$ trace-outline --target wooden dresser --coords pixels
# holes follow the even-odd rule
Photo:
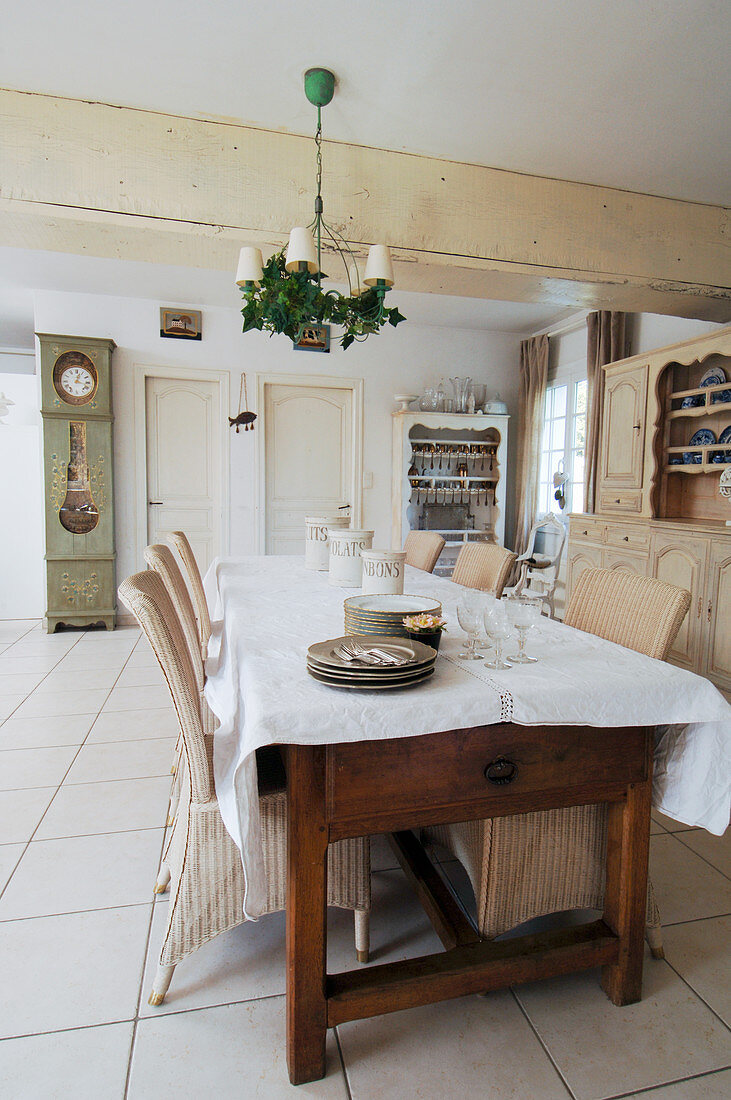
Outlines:
[[[716,440],[731,423],[731,327],[704,337],[660,349],[607,366],[596,514],[570,516],[567,562],[567,601],[577,577],[588,567],[620,568],[667,581],[690,590],[693,602],[669,657],[672,662],[709,677],[720,689],[731,692],[731,530],[724,521],[731,518],[731,502],[719,495],[720,472],[731,463],[731,446],[690,445],[689,440],[700,427],[710,429]],[[700,385],[701,380],[713,366],[723,369],[729,384]]]

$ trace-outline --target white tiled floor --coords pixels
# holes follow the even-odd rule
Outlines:
[[[157,665],[135,629],[45,636],[36,622],[0,622],[0,1095],[22,1100],[217,1096],[274,1099],[287,1095],[345,1100],[472,1100],[591,1100],[641,1096],[649,1100],[724,1100],[731,1095],[731,1010],[728,945],[731,932],[731,838],[719,839],[656,816],[653,822],[652,871],[665,925],[666,962],[646,959],[643,1001],[621,1010],[609,1005],[592,972],[340,1026],[328,1036],[328,1074],[323,1081],[293,1089],[288,1084],[284,1054],[284,916],[276,914],[220,937],[178,965],[165,1005],[152,1009],[146,1002],[168,902],[151,894],[163,841],[176,724]],[[438,942],[384,842],[373,844],[372,963],[437,951]],[[329,968],[334,971],[353,967],[352,915],[333,909],[329,916]]]

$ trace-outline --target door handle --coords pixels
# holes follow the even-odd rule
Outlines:
[[[164,503],[165,502],[159,501],[148,501],[148,505],[163,505]]]

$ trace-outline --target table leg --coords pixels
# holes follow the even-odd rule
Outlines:
[[[289,746],[287,755],[288,823],[286,954],[287,958],[287,1059],[291,1084],[296,1085],[324,1077],[327,1016],[325,993],[326,960],[327,830],[325,816],[325,753],[322,747]]]
[[[620,938],[618,962],[603,968],[601,982],[606,995],[616,1005],[632,1004],[641,999],[647,893],[647,867],[649,851],[649,829],[651,802],[651,777],[646,782],[630,785],[625,802],[609,803],[608,809],[607,860],[604,920]]]

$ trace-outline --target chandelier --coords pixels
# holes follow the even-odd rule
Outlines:
[[[344,329],[340,342],[345,350],[355,341],[362,341],[388,323],[394,327],[405,319],[397,308],[385,306],[385,295],[395,282],[389,248],[382,244],[371,245],[361,283],[356,256],[345,238],[324,220],[322,193],[322,108],[332,100],[335,86],[335,75],[327,69],[312,68],[305,73],[304,86],[307,99],[317,108],[316,153],[316,193],[313,219],[308,226],[292,228],[287,249],[277,252],[264,264],[260,248],[249,246],[241,248],[236,278],[243,295],[243,331],[257,330],[285,334],[297,344],[306,329],[332,323]],[[321,258],[323,245],[337,253],[344,266],[348,287],[348,294],[322,289],[322,280],[329,278],[322,270]]]

